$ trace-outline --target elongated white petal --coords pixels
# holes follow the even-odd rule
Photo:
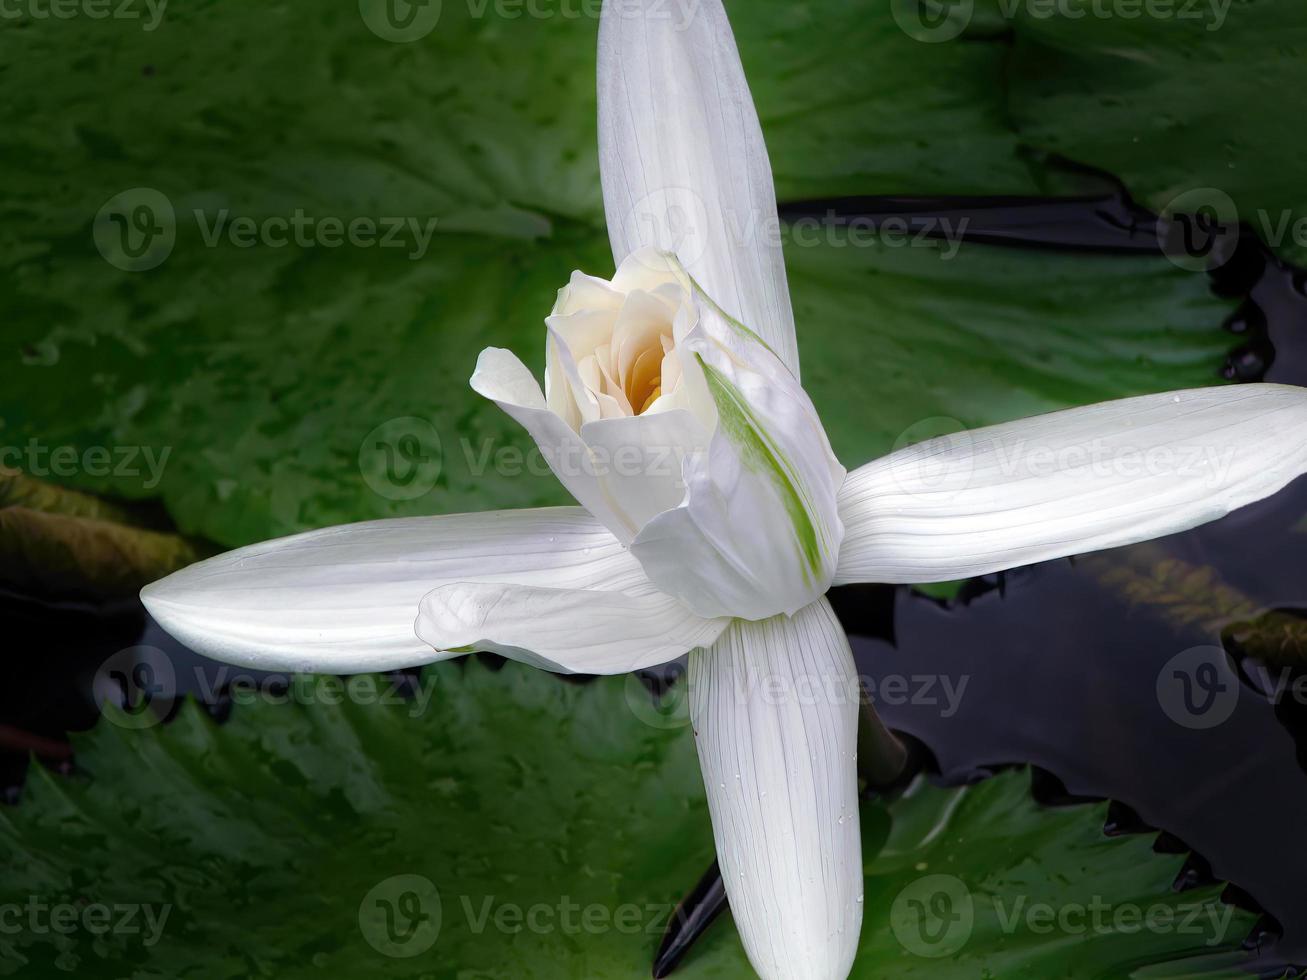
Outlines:
[[[847,639],[824,597],[794,615],[756,623],[736,621],[711,649],[690,655],[690,709],[713,824],[716,848],[732,913],[753,967],[763,980],[844,980],[852,965],[861,925],[863,884],[855,759],[859,686]]]
[[[623,673],[672,661],[695,647],[711,644],[730,622],[726,619],[709,620],[697,616],[679,601],[649,587],[636,594],[596,589],[585,590],[481,583],[446,585],[428,594],[422,602],[416,633],[436,649],[489,651],[556,672],[610,674]]]
[[[1119,400],[934,439],[872,462],[849,475],[839,496],[846,532],[835,583],[939,581],[982,574],[1020,565],[1142,541],[1194,527],[1274,493],[1307,469],[1307,389],[1282,385],[1254,384],[1191,390]]]
[[[648,590],[650,586],[637,562],[601,524],[579,508],[570,507],[387,520],[329,528],[250,546],[193,565],[145,588],[141,596],[148,610],[167,631],[198,652],[226,662],[269,670],[349,672],[382,670],[429,662],[446,657],[414,634],[422,597],[443,584],[467,582],[546,586],[562,589]]]
[[[644,245],[675,252],[708,293],[729,312],[757,331],[798,377],[798,358],[792,310],[782,257],[773,180],[761,129],[721,0],[607,0],[602,9],[598,55],[599,144],[603,196],[615,262]]]

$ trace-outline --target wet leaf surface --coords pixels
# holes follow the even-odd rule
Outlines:
[[[520,429],[466,386],[479,349],[507,345],[536,367],[543,365],[543,317],[571,270],[610,271],[594,148],[594,21],[583,18],[478,18],[451,4],[422,44],[392,45],[371,34],[356,10],[299,1],[238,11],[212,4],[170,8],[165,31],[117,21],[32,22],[0,36],[7,81],[32,96],[0,112],[10,162],[1,186],[0,290],[6,297],[0,415],[8,444],[70,449],[80,461],[96,448],[136,452],[129,466],[77,467],[60,481],[125,498],[160,496],[182,530],[230,546],[317,526],[385,516],[564,503],[566,498]],[[971,426],[1106,398],[1212,382],[1229,341],[1216,329],[1230,308],[1197,277],[1150,256],[1087,257],[957,246],[962,228],[937,226],[944,238],[829,222],[785,231],[807,384],[848,466],[891,448],[931,419]],[[740,41],[764,120],[782,197],[885,192],[1035,192],[1002,114],[998,47],[921,44],[904,34],[884,2],[773,5],[740,19]],[[337,226],[362,219],[374,228],[370,247],[352,246]],[[48,455],[18,465],[44,479]],[[147,247],[141,272],[123,245]],[[779,234],[762,224],[741,234]]]
[[[1014,36],[1007,80],[1009,118],[1025,144],[1112,172],[1142,201],[1158,212],[1209,213],[1246,222],[1279,254],[1301,264],[1307,259],[1307,191],[1297,176],[1307,168],[1307,143],[1294,100],[1282,94],[1300,91],[1307,80],[1307,18],[1300,4],[1287,0],[1224,3],[1203,1],[1156,5],[1162,16],[1129,16],[1130,7],[1077,3],[1036,15],[1034,4],[1017,3],[1018,14],[1005,23]]]
[[[142,907],[135,932],[29,931],[0,939],[0,968],[11,975],[146,976],[454,976],[474,964],[479,975],[511,977],[642,976],[678,892],[711,858],[711,834],[690,729],[647,726],[631,711],[631,683],[614,677],[578,687],[512,664],[495,673],[472,661],[427,668],[409,702],[332,705],[328,678],[302,688],[292,704],[239,703],[221,728],[191,704],[169,725],[136,729],[133,716],[110,712],[94,731],[74,739],[79,774],[71,779],[35,769],[20,805],[0,811],[5,902]],[[1215,885],[1173,893],[1179,859],[1153,853],[1149,837],[1104,837],[1107,804],[1046,809],[1032,801],[1026,774],[1013,770],[975,786],[946,789],[918,781],[895,803],[863,805],[866,921],[855,976],[1118,976],[1145,966],[1161,975],[1214,975],[1242,960],[1237,948],[1252,919],[1219,902]],[[685,977],[741,977],[747,968],[737,939],[724,916],[681,967]],[[1044,920],[1060,914],[1074,920],[1072,934],[1050,943]],[[355,678],[383,699],[394,690],[384,678]]]
[[[0,33],[5,80],[26,96],[0,109],[0,288],[1,444],[71,447],[82,464],[65,482],[130,499],[161,495],[183,528],[232,544],[348,519],[563,501],[512,423],[465,388],[478,349],[498,343],[542,363],[542,315],[571,268],[609,269],[594,156],[593,23],[582,18],[472,20],[454,3],[422,44],[389,45],[367,32],[356,9],[297,2],[240,10],[208,3],[175,7],[157,34],[120,22],[28,23]],[[79,747],[84,773],[72,782],[35,769],[26,803],[4,813],[6,847],[22,852],[5,884],[15,894],[175,904],[160,944],[144,950],[137,935],[22,938],[0,967],[95,976],[206,975],[447,975],[468,962],[501,976],[643,975],[658,940],[646,906],[670,907],[711,858],[707,820],[685,734],[612,729],[629,704],[607,682],[590,691],[471,668],[467,677],[441,667],[430,715],[413,722],[404,709],[231,707],[232,725],[217,731],[191,709],[163,733],[100,729]],[[1108,889],[1113,903],[1167,901],[1174,876],[1210,895],[1212,874],[1236,878],[1291,925],[1291,956],[1302,916],[1300,827],[1307,730],[1301,702],[1257,694],[1226,665],[1240,702],[1226,723],[1201,731],[1169,719],[1154,692],[1166,662],[1195,644],[1213,645],[1232,616],[1244,639],[1264,636],[1264,610],[1301,605],[1301,494],[1102,567],[1067,563],[959,586],[944,606],[900,589],[837,596],[846,622],[864,612],[858,651],[869,674],[973,679],[964,703],[894,705],[892,723],[927,739],[954,773],[1012,759],[1045,763],[1073,789],[1130,798],[1142,820],[1183,833],[1213,860],[1157,858],[1127,841],[1100,840],[1101,808],[1040,811],[1011,774],[966,791],[923,788],[888,812],[867,807],[868,909],[860,975],[1101,975],[1178,976],[1230,967],[1225,949],[1193,961],[1194,935],[1073,937],[995,930],[997,895],[1055,896],[1065,907]],[[1244,219],[1301,214],[1293,99],[1264,99],[1264,86],[1301,89],[1300,31],[1286,2],[1237,3],[1220,32],[1173,24],[994,18],[984,7],[957,43],[923,44],[904,32],[889,3],[765,4],[735,21],[783,199],[852,194],[1033,194],[1095,184],[1047,151],[1114,171],[1154,209],[1196,186],[1230,193]],[[1128,394],[1213,382],[1232,337],[1217,329],[1246,288],[1212,296],[1206,280],[1150,255],[1039,254],[872,233],[851,247],[849,227],[817,224],[815,244],[785,232],[807,383],[848,465],[936,431]],[[75,674],[139,634],[61,606],[26,624],[26,604],[16,614],[24,649],[75,651],[48,674],[29,656],[8,695],[32,729],[60,735]],[[914,957],[889,925],[885,904],[914,879],[943,867],[982,905],[956,959]],[[414,867],[440,887],[446,920],[432,954],[401,961],[376,952],[356,914],[369,889]],[[1240,306],[1227,378],[1307,382],[1303,361],[1282,356],[1300,323],[1301,282],[1265,277],[1254,292],[1270,317]],[[98,251],[96,213],[121,191],[145,186],[166,194],[177,228],[168,258],[152,272],[124,272]],[[636,894],[636,933],[474,932],[461,897],[500,906],[561,905],[562,893],[612,909]],[[292,219],[299,211],[314,219],[401,218],[403,248],[242,246],[228,236],[232,219]],[[742,955],[725,918],[687,960],[686,976],[740,976]],[[19,585],[74,573],[82,546],[19,574]],[[136,450],[131,472],[90,470],[87,451]],[[945,812],[966,817],[914,853],[908,826],[939,824]],[[403,914],[410,887],[372,897],[375,914]],[[1064,245],[1067,217],[1041,225],[1039,243]],[[955,919],[929,920],[931,891],[917,920],[946,938]],[[1129,226],[1129,252],[1156,231]],[[94,518],[70,498],[51,510]],[[908,844],[876,851],[894,827]]]

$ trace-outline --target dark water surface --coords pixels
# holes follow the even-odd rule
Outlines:
[[[836,590],[832,597],[851,634],[860,672],[893,685],[875,700],[884,721],[930,745],[944,774],[956,778],[997,763],[1032,763],[1052,773],[1072,793],[1123,801],[1148,825],[1169,831],[1168,845],[1194,849],[1180,885],[1214,877],[1233,881],[1269,914],[1254,942],[1284,932],[1265,962],[1307,961],[1307,681],[1294,686],[1300,672],[1265,669],[1222,651],[1222,625],[1277,608],[1307,608],[1307,523],[1307,477],[1277,495],[1210,525],[1148,544],[1033,566],[970,583],[959,598],[946,604],[905,588],[862,587]],[[1307,384],[1307,305],[1302,276],[1275,263],[1247,235],[1211,277],[1218,292],[1247,298],[1227,323],[1233,348],[1222,374],[1236,380]],[[1157,220],[1119,196],[1052,205],[1045,202],[937,202],[915,213],[971,217],[969,236],[1014,244],[1157,252]],[[881,215],[901,211],[899,201],[867,208],[841,201],[837,207]],[[885,603],[892,605],[892,629],[885,628]],[[1247,652],[1229,637],[1224,645],[1235,653]]]

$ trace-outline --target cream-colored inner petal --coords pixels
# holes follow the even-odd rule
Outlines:
[[[677,306],[670,296],[636,290],[626,297],[620,309],[610,315],[610,333],[604,341],[595,335],[593,314],[588,311],[574,314],[583,323],[556,327],[576,364],[577,376],[587,392],[594,396],[603,418],[639,415],[649,411],[664,393],[674,390],[680,378],[680,366],[676,356],[673,323]]]

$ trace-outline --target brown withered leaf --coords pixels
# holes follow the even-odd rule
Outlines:
[[[53,486],[8,469],[0,472],[0,586],[40,597],[108,600],[132,597],[145,585],[207,555],[207,548],[180,535],[134,525],[135,516],[125,507],[82,493]]]
[[[107,600],[131,597],[145,585],[211,553],[207,545],[152,526],[139,509],[38,480],[19,471],[0,466],[0,586],[44,598]]]
[[[0,508],[23,507],[36,511],[103,520],[123,524],[138,524],[136,517],[129,509],[89,494],[45,483],[14,469],[0,467]]]

